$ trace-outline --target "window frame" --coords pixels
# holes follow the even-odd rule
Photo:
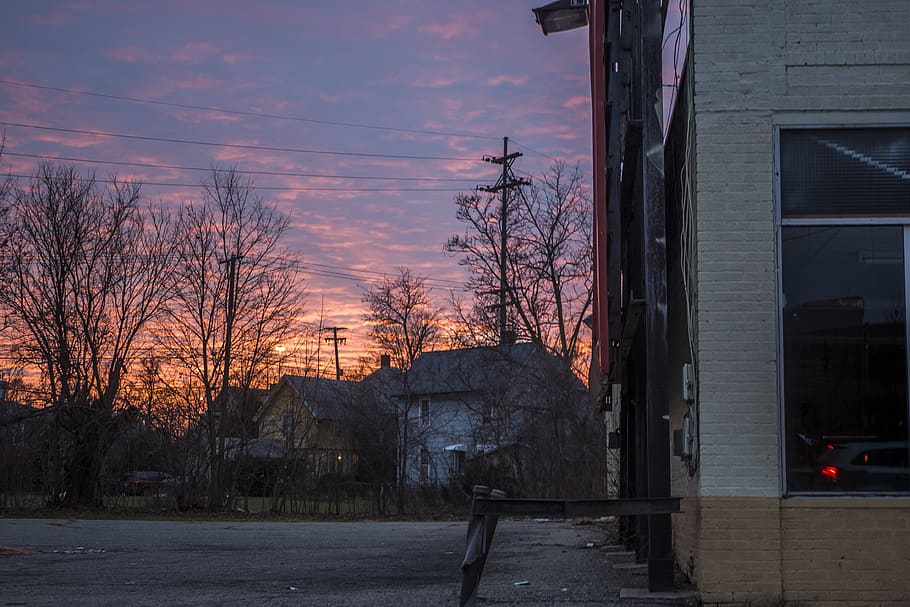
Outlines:
[[[431,417],[430,408],[430,398],[423,398],[419,400],[419,409],[420,427],[426,427],[430,426]]]
[[[430,474],[430,454],[429,449],[425,446],[421,446],[419,460],[419,484],[424,485],[429,484]]]
[[[910,123],[910,115],[905,120],[889,121],[855,121],[839,120],[831,122],[802,122],[783,115],[773,126],[774,259],[775,267],[775,306],[777,341],[778,445],[780,493],[783,497],[821,497],[844,496],[873,498],[884,495],[910,497],[910,489],[903,491],[788,491],[788,467],[786,443],[786,417],[783,309],[782,305],[783,283],[783,250],[782,233],[784,227],[793,226],[803,227],[826,226],[903,226],[904,297],[905,335],[907,351],[905,362],[907,387],[908,445],[910,445],[910,213],[904,216],[866,216],[784,217],[781,186],[781,132],[791,130],[830,130],[863,128],[906,129]]]

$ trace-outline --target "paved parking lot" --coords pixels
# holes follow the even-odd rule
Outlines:
[[[200,605],[407,606],[458,605],[466,522],[208,522],[0,519],[0,606],[117,605]],[[480,605],[557,605],[564,607],[618,604],[620,581],[603,551],[604,529],[596,525],[575,525],[565,522],[501,521],[480,588]]]

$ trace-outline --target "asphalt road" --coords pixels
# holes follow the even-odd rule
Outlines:
[[[171,605],[360,606],[392,605],[396,607],[457,605],[461,580],[460,565],[464,555],[465,522],[207,522],[0,519],[0,606],[126,605],[145,606]],[[586,607],[618,604],[620,579],[615,575],[607,554],[597,548],[604,543],[604,529],[596,525],[576,525],[566,522],[501,521],[480,587],[480,605]]]

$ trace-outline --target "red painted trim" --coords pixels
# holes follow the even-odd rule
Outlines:
[[[607,0],[592,0],[589,5],[590,9],[589,43],[590,55],[593,143],[593,158],[594,180],[593,186],[594,260],[592,371],[589,383],[593,388],[599,386],[601,375],[610,372],[608,307],[609,293],[607,262],[607,199],[606,166],[607,157],[606,138],[605,88],[606,70],[604,53]]]

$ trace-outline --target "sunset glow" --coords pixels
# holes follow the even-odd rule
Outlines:
[[[586,30],[542,37],[531,12],[535,1],[269,3],[187,1],[156,3],[68,2],[13,3],[5,8],[0,31],[5,42],[0,53],[0,128],[6,135],[3,169],[14,175],[31,176],[40,160],[55,158],[106,180],[112,173],[142,181],[144,197],[176,204],[200,198],[199,181],[214,164],[251,172],[260,195],[274,201],[291,217],[292,229],[284,246],[304,256],[308,319],[349,328],[340,354],[345,367],[363,353],[367,337],[362,318],[361,289],[404,266],[423,276],[441,301],[465,279],[456,259],[442,254],[446,238],[463,230],[455,218],[454,195],[497,180],[497,168],[480,159],[501,152],[503,135],[524,155],[516,165],[522,175],[540,174],[556,159],[577,163],[590,174],[591,127]]]

